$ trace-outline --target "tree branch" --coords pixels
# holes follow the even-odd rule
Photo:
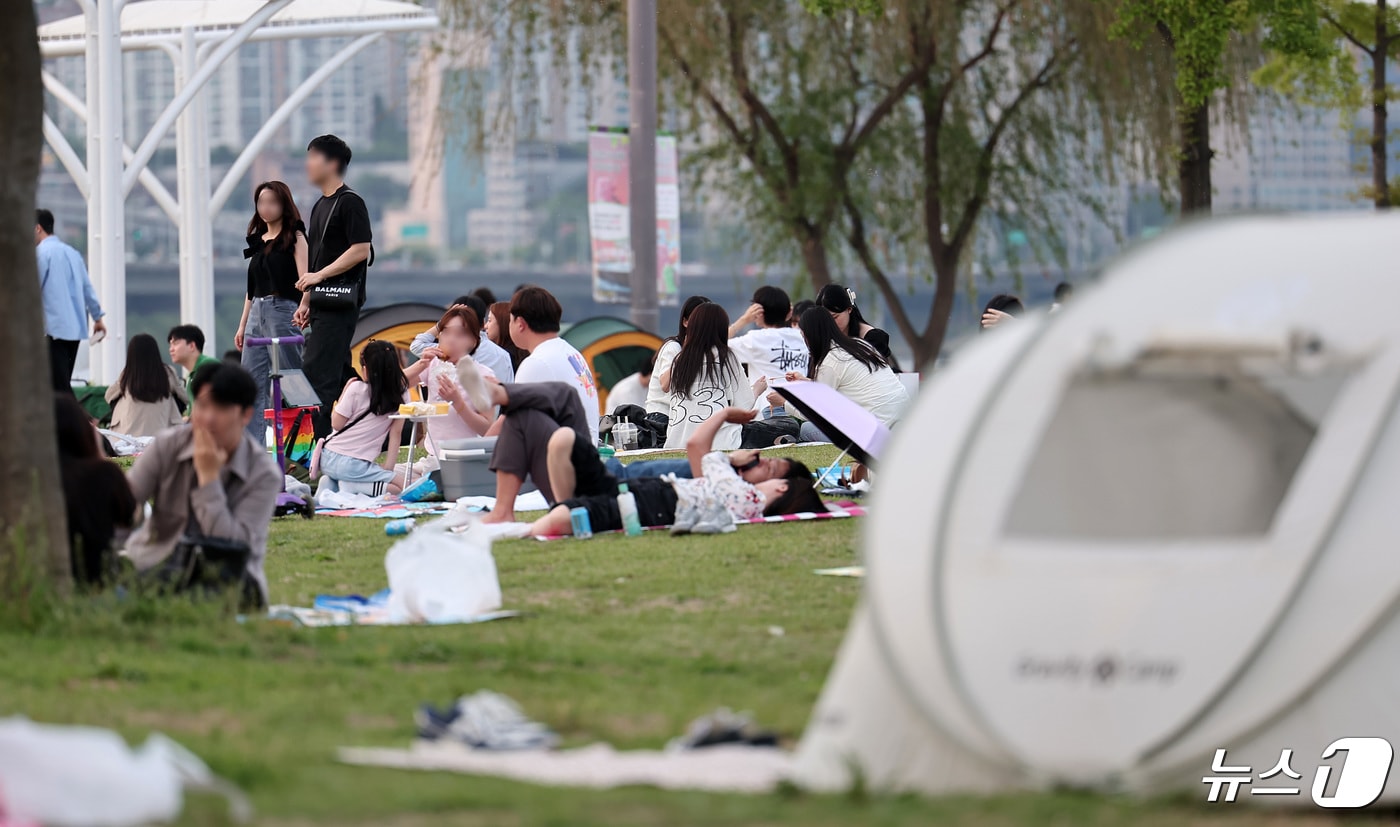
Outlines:
[[[1324,10],[1320,12],[1321,18],[1358,49],[1368,56],[1374,56],[1375,50],[1371,47],[1366,46],[1356,35],[1341,24],[1330,12]]]
[[[862,215],[848,193],[842,199],[849,222],[847,241],[859,259],[884,299],[887,307],[894,319],[897,327],[912,348],[918,340],[920,334],[914,327],[898,295],[895,291],[887,276],[876,260],[869,246]]]
[[[955,255],[960,256],[976,224],[977,217],[985,203],[990,184],[996,151],[1008,125],[1019,109],[1032,94],[1049,85],[1053,78],[1053,73],[1069,52],[1073,51],[1077,44],[1076,38],[1071,38],[1053,52],[1040,69],[1019,91],[1010,104],[1002,111],[980,151],[976,167],[976,182],[973,195],[965,205],[957,227],[949,244]]]
[[[766,105],[753,91],[745,56],[743,38],[732,10],[726,6],[725,20],[727,32],[730,64],[739,95],[756,126],[760,123],[773,141],[782,159],[789,186],[796,187],[800,178],[799,162],[794,148],[787,138],[781,126]]]
[[[1011,10],[1017,3],[1013,0],[1004,7],[998,7],[996,17],[981,50],[972,56],[959,67],[959,74],[965,74],[992,54],[995,50],[995,45],[1003,24]]]

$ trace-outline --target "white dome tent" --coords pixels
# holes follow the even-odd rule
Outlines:
[[[932,381],[894,436],[865,535],[866,591],[796,757],[795,782],[823,790],[863,782],[872,789],[931,793],[1045,788],[1054,785],[1149,792],[1186,788],[1206,799],[1217,749],[1228,750],[1222,764],[1251,774],[1238,797],[1269,787],[1296,787],[1297,795],[1258,794],[1253,800],[1312,804],[1319,767],[1323,772],[1316,799],[1326,807],[1375,797],[1400,802],[1400,783],[1365,777],[1364,759],[1389,770],[1389,748],[1362,757],[1363,744],[1348,740],[1321,757],[1338,738],[1400,738],[1400,530],[1394,517],[1400,484],[1400,262],[1394,254],[1400,215],[1240,217],[1183,227],[1126,255],[1059,313],[1018,319],[967,347]],[[1295,778],[1274,772],[1285,749]]]

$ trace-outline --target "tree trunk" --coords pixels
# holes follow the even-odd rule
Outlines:
[[[43,107],[40,54],[36,36],[36,18],[32,0],[0,0],[0,99],[0,258],[7,270],[7,319],[0,327],[0,473],[0,600],[24,599],[43,578],[62,590],[70,581],[66,520],[58,469],[50,375],[33,238],[36,189],[41,160]]]
[[[1389,36],[1387,18],[1387,0],[1377,0],[1375,21],[1376,31],[1375,47],[1371,53],[1372,65],[1372,110],[1373,118],[1371,144],[1371,161],[1373,177],[1374,203],[1378,210],[1387,209],[1390,205],[1388,174],[1387,139],[1388,120],[1387,101],[1387,80],[1386,76]]]
[[[1212,196],[1211,173],[1211,162],[1213,154],[1210,143],[1209,105],[1207,101],[1196,107],[1185,109],[1181,116],[1181,143],[1178,169],[1182,216],[1196,213],[1207,214],[1211,211]]]
[[[947,260],[935,262],[935,295],[924,332],[912,345],[914,350],[915,370],[930,370],[940,351],[950,323],[956,289],[957,261],[955,257]]]
[[[832,282],[825,239],[820,233],[808,228],[798,230],[798,239],[805,268],[813,294]]]

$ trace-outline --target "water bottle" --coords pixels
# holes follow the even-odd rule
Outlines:
[[[570,516],[573,536],[577,539],[588,539],[592,537],[593,533],[591,529],[591,520],[587,509],[583,507],[577,507],[570,510]]]
[[[388,536],[397,536],[406,535],[415,529],[416,522],[415,518],[405,518],[391,521],[385,525],[385,534]]]
[[[635,497],[630,491],[626,483],[621,483],[618,488],[617,501],[624,532],[627,536],[640,536],[642,532],[642,527],[640,523]]]

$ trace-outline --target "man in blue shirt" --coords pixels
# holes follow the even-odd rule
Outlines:
[[[86,336],[87,320],[90,315],[93,320],[93,335],[105,334],[104,315],[80,253],[72,247],[54,236],[54,216],[48,209],[38,209],[35,230],[35,238],[45,320],[45,329],[49,346],[53,388],[57,391],[71,393],[71,379],[81,341]]]

